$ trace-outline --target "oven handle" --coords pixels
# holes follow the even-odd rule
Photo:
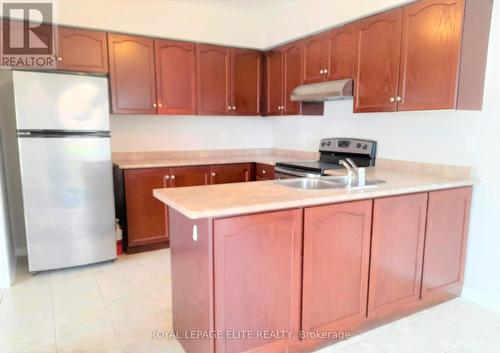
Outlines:
[[[291,175],[299,177],[310,178],[320,178],[321,175],[319,174],[315,174],[302,172],[294,171],[287,169],[279,167],[275,167],[275,172]]]

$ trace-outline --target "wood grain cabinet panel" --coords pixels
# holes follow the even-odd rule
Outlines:
[[[232,110],[230,109],[231,97],[231,81],[230,77],[231,67],[231,52],[230,48],[220,46],[201,44],[197,44],[197,88],[198,94],[197,98],[198,108],[198,114],[203,115],[224,115],[231,114]]]
[[[429,200],[424,263],[423,268],[422,297],[423,301],[440,301],[449,299],[460,295],[462,289],[464,276],[464,269],[472,192],[472,187],[430,192]]]
[[[249,116],[261,114],[260,104],[261,94],[262,55],[260,51],[243,49],[232,48],[231,52],[232,72],[231,70],[232,86],[232,100],[231,104],[234,108],[233,113],[237,115],[242,115]]]
[[[108,73],[108,60],[107,39],[106,32],[91,31],[62,27],[58,27],[58,69],[72,71],[96,73]]]
[[[196,45],[192,43],[167,40],[155,40],[156,85],[158,101],[158,114],[196,115]]]
[[[255,335],[260,331],[278,332],[289,331],[296,336],[293,341],[297,342],[300,315],[301,274],[302,224],[302,210],[289,210],[283,211],[214,220],[214,236],[215,310],[215,329],[222,332],[248,330]],[[219,353],[270,352],[287,352],[286,345],[291,344],[290,340],[270,339],[255,337],[250,339],[223,339],[215,341],[215,351]]]
[[[282,49],[283,55],[283,77],[284,81],[283,92],[284,95],[283,100],[283,107],[282,111],[284,115],[293,115],[300,114],[301,110],[301,103],[297,101],[292,101],[290,98],[293,90],[302,84],[300,73],[302,69],[302,59],[300,42],[295,42],[284,46]]]
[[[283,104],[283,84],[284,80],[283,63],[283,52],[280,50],[272,50],[266,53],[266,99],[267,115],[271,116],[274,115],[281,115],[282,112],[281,108]]]
[[[260,163],[256,163],[256,179],[257,181],[262,180],[273,180],[275,176],[274,166]]]
[[[154,114],[157,112],[156,103],[155,70],[154,55],[154,40],[149,38],[115,34],[108,34],[108,42],[110,66],[110,79],[112,107],[112,113],[147,114]]]
[[[452,109],[456,107],[462,34],[462,26],[464,15],[464,0],[424,0],[405,7],[403,13],[403,22],[399,94],[402,99],[398,104],[398,110],[419,110]]]
[[[328,34],[326,32],[303,39],[303,75],[302,79],[303,83],[312,83],[324,81],[325,78],[328,72],[328,40],[329,42]]]
[[[170,168],[170,187],[180,187],[191,186],[208,185],[210,181],[209,176],[210,170],[210,166],[194,166],[192,167],[180,167]]]
[[[304,226],[304,237],[302,330],[308,332],[317,330],[322,331],[332,331],[353,328],[366,318],[371,234],[372,200],[354,202],[309,208],[305,209]]]
[[[396,98],[398,94],[398,80],[401,40],[402,18],[403,10],[400,8],[395,10],[370,17],[357,23],[356,43],[356,67],[354,108],[355,112],[396,112]]]
[[[220,184],[231,183],[246,182],[251,181],[251,164],[229,164],[225,165],[211,165],[211,184]]]
[[[400,313],[419,306],[420,299],[426,216],[428,193],[375,199],[374,203],[371,258],[368,310],[369,317],[377,318]]]
[[[160,201],[153,197],[153,189],[169,187],[170,183],[167,177],[170,172],[169,168],[153,168],[149,169],[137,169],[125,170],[124,174],[125,184],[125,191],[127,214],[127,227],[128,245],[127,252],[133,252],[134,248],[154,244],[168,246],[168,225],[165,205]]]
[[[353,78],[355,57],[355,27],[353,24],[349,24],[342,27],[331,30],[328,35],[329,37],[329,59],[328,72],[326,78],[328,80],[333,80]]]

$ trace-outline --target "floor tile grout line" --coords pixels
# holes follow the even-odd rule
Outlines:
[[[54,276],[50,275],[51,294],[52,302],[52,313],[54,329],[55,343],[56,349],[56,353],[59,353],[59,347],[58,336],[56,318],[55,298],[54,293],[54,288],[53,277]]]
[[[124,348],[118,333],[117,329],[113,320],[109,312],[107,303],[98,280],[94,271],[92,271],[92,275],[96,283],[99,290],[100,295],[103,302],[106,314],[111,324],[114,333],[120,347],[120,351],[123,353]]]

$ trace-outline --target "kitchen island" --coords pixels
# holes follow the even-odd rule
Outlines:
[[[373,188],[353,189],[300,190],[271,181],[154,190],[154,196],[169,206],[174,329],[187,353],[292,352],[310,351],[368,329],[458,296],[462,288],[472,187],[476,182],[464,168],[415,165],[403,163],[379,163],[385,167],[368,168],[367,180],[380,179],[386,182]]]

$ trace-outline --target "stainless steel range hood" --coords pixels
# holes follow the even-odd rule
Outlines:
[[[318,102],[352,98],[353,94],[353,79],[345,79],[343,80],[330,81],[312,84],[304,85],[295,88],[291,94],[291,101]]]

